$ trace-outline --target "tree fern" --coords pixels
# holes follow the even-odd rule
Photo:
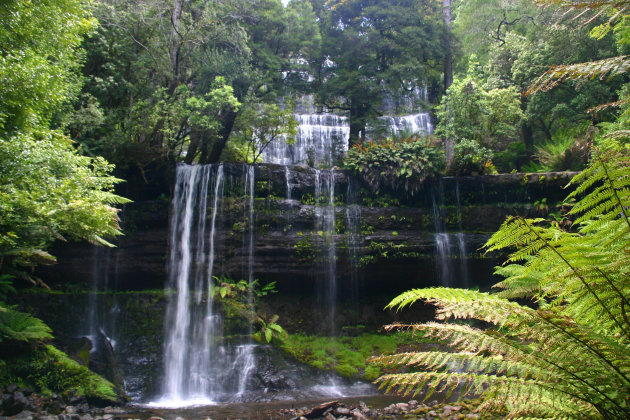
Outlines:
[[[570,182],[576,189],[567,197],[573,204],[568,216],[574,218],[573,231],[563,230],[556,222],[518,217],[509,217],[486,244],[487,251],[511,249],[505,265],[496,270],[507,278],[496,286],[502,292],[491,294],[467,290],[436,288],[410,290],[395,298],[387,307],[401,310],[419,300],[428,301],[437,307],[436,318],[442,322],[453,319],[482,321],[491,324],[492,328],[479,329],[469,325],[434,322],[416,325],[391,325],[389,329],[407,328],[417,330],[448,344],[454,352],[419,352],[376,358],[374,362],[400,372],[382,376],[377,381],[383,389],[414,394],[424,389],[484,396],[484,408],[506,407],[511,417],[527,416],[576,418],[597,417],[614,419],[630,417],[630,266],[628,256],[630,248],[630,167],[626,148],[614,145],[596,151],[589,167]],[[538,303],[536,308],[526,307],[505,298],[532,298]]]

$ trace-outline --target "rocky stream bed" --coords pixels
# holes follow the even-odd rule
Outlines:
[[[64,420],[188,420],[201,419],[205,420],[266,419],[293,420],[312,419],[335,420],[394,419],[479,419],[500,418],[500,416],[476,411],[479,405],[477,400],[439,403],[437,399],[430,402],[423,402],[416,400],[403,401],[402,397],[381,395],[362,398],[344,398],[323,402],[306,402],[285,401],[270,403],[249,403],[225,404],[214,406],[185,407],[177,409],[156,408],[139,405],[102,407],[102,401],[88,401],[85,397],[69,396],[63,398],[56,394],[44,397],[27,388],[11,385],[2,390],[0,402],[0,419]]]

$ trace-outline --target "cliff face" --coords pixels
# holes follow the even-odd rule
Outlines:
[[[493,267],[500,262],[502,255],[486,255],[479,249],[509,214],[532,216],[555,212],[568,191],[564,190],[573,173],[519,174],[440,179],[427,184],[414,196],[369,192],[340,172],[319,172],[309,168],[262,165],[256,166],[253,198],[247,194],[244,165],[224,165],[216,211],[210,198],[201,218],[209,225],[215,215],[214,236],[215,255],[213,274],[237,280],[247,278],[250,265],[261,285],[276,281],[276,292],[258,300],[257,312],[266,319],[278,313],[281,325],[291,333],[328,334],[332,323],[336,335],[378,331],[382,325],[397,321],[415,322],[433,319],[433,308],[419,303],[403,313],[382,311],[391,298],[410,288],[438,285],[487,288],[498,279],[492,279]],[[37,274],[57,289],[70,289],[70,294],[24,293],[19,303],[51,325],[58,343],[72,355],[91,347],[89,366],[113,380],[123,376],[129,394],[138,402],[159,394],[158,384],[162,375],[165,332],[173,328],[164,321],[173,288],[169,283],[169,262],[171,258],[169,221],[176,206],[167,199],[131,203],[121,212],[125,234],[113,249],[96,248],[86,244],[60,244],[53,252],[59,264],[41,268]],[[222,336],[226,343],[239,341],[251,331],[242,307],[228,299],[214,305],[222,317]],[[110,339],[117,364],[108,363],[105,341]],[[253,226],[253,257],[249,251],[249,226]]]
[[[277,288],[283,295],[310,296],[317,288],[318,279],[328,267],[322,261],[322,254],[332,242],[335,252],[335,269],[340,299],[358,299],[367,296],[393,295],[410,287],[444,284],[453,286],[486,285],[490,283],[495,256],[485,256],[479,249],[509,214],[532,215],[556,211],[556,204],[568,193],[563,188],[574,174],[568,173],[490,175],[475,177],[446,178],[427,183],[421,191],[410,197],[391,194],[376,196],[339,171],[334,173],[333,209],[330,196],[321,197],[316,194],[322,174],[311,168],[258,165],[255,172],[254,224],[255,242],[253,263],[255,276],[263,283],[277,280]],[[167,281],[170,203],[165,199],[128,204],[122,214],[125,236],[118,239],[117,248],[107,251],[96,251],[88,244],[61,244],[53,252],[58,258],[58,264],[40,270],[39,275],[53,283],[75,283],[90,288],[96,273],[108,277],[108,286],[121,290],[163,289]],[[242,278],[250,256],[243,245],[249,217],[243,192],[234,182],[244,176],[245,166],[224,164],[226,181],[216,226],[217,256],[215,272],[236,279]],[[322,207],[334,215],[334,227],[327,232],[322,226]]]

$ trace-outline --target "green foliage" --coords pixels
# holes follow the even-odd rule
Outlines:
[[[51,330],[43,321],[28,314],[0,304],[0,343],[8,340],[29,342],[27,341],[42,341],[46,339],[52,338]]]
[[[385,208],[394,206],[398,206],[400,203],[399,199],[387,193],[382,193],[379,191],[377,191],[373,194],[369,194],[367,190],[361,189],[359,193],[361,200],[362,205],[370,207],[380,207]]]
[[[298,260],[303,263],[314,263],[317,257],[318,252],[313,243],[311,236],[307,235],[302,237],[298,241],[294,246]]]
[[[410,251],[410,245],[406,242],[400,243],[376,241],[370,241],[367,247],[367,252],[360,257],[359,264],[361,267],[380,260],[393,260],[400,259],[417,258],[420,254],[416,251]],[[395,230],[392,235],[397,237],[397,233]]]
[[[384,335],[380,334],[364,334],[354,337],[322,337],[293,334],[284,339],[280,345],[282,349],[302,362],[319,369],[332,370],[344,376],[355,378],[360,377],[367,380],[374,380],[381,371],[379,367],[368,365],[368,359],[373,356],[382,355],[391,355],[401,346],[410,344],[417,345],[421,340],[419,334],[414,337],[407,333],[397,332],[398,333]]]
[[[260,342],[270,343],[274,338],[281,340],[288,338],[288,333],[277,323],[279,316],[274,314],[270,319],[266,320],[258,314],[256,317],[256,323],[258,324],[259,330],[253,334],[254,339]]]
[[[630,169],[627,146],[613,143],[606,151],[598,151],[588,168],[571,181],[577,187],[568,199],[579,199],[569,213],[575,218],[576,233],[564,231],[555,221],[550,224],[542,219],[509,218],[487,243],[488,250],[514,249],[500,273],[508,277],[496,286],[504,290],[498,295],[467,290],[436,288],[411,290],[395,298],[387,307],[401,309],[421,299],[437,305],[437,319],[479,320],[491,324],[491,328],[482,329],[459,323],[430,323],[406,326],[446,341],[456,353],[436,351],[408,353],[374,359],[375,363],[392,368],[413,368],[414,372],[383,375],[377,380],[386,390],[396,389],[405,394],[418,392],[425,387],[451,392],[460,388],[464,394],[484,395],[482,408],[506,407],[510,417],[625,418],[630,415],[628,400],[630,393],[630,324],[626,313],[630,297],[628,251],[630,247],[630,220],[625,211],[630,205]],[[505,297],[527,297],[536,299],[537,307],[533,308],[509,301]]]
[[[258,279],[253,280],[251,284],[247,281],[242,279],[237,281],[224,277],[213,276],[214,283],[211,290],[214,297],[227,298],[236,298],[243,299],[247,297],[250,292],[256,297],[262,297],[278,292],[275,288],[276,282],[270,282],[261,287]]]
[[[563,171],[579,171],[585,167],[589,156],[590,144],[574,137],[564,136],[555,136],[551,141],[537,147],[537,151],[534,157],[538,160],[538,164],[527,165],[526,170],[530,172]]]
[[[465,139],[473,140],[486,147],[497,149],[504,149],[508,144],[520,139],[519,127],[524,115],[520,108],[519,93],[515,87],[497,88],[485,87],[476,70],[476,61],[471,61],[467,75],[463,78],[455,80],[436,109],[436,114],[439,119],[439,123],[436,128],[436,134],[457,143]]]
[[[527,152],[527,148],[525,144],[521,142],[516,142],[508,145],[506,149],[495,153],[492,160],[498,172],[505,173],[513,171],[520,171],[525,164],[529,161],[529,153]]]
[[[261,156],[264,151],[271,143],[283,141],[289,144],[294,144],[298,123],[294,115],[296,107],[292,104],[283,108],[273,104],[257,104],[245,108],[239,113],[228,147],[233,147],[235,154],[239,150],[247,151],[244,155],[236,156],[238,161],[255,163],[261,160]]]
[[[0,14],[0,96],[0,131],[28,130],[36,127],[47,126],[53,116],[80,87],[77,72],[82,54],[80,47],[84,35],[94,28],[96,23],[83,2],[75,0],[50,0],[39,2],[36,6],[22,0],[8,0],[3,2]]]
[[[627,56],[620,56],[599,60],[575,64],[554,66],[549,69],[538,78],[528,89],[527,94],[533,94],[542,91],[548,91],[554,88],[563,81],[585,79],[593,79],[597,77],[602,79],[628,73],[630,70],[630,61]]]
[[[80,44],[83,38],[94,26],[95,22],[84,3],[76,0],[50,0],[34,6],[28,2],[18,1],[5,2],[0,12],[0,19],[3,23],[0,33],[0,164],[0,270],[11,270],[13,265],[24,266],[53,262],[54,258],[45,251],[54,239],[85,239],[94,243],[109,245],[105,238],[119,235],[117,211],[111,206],[129,201],[112,193],[119,180],[111,176],[113,167],[101,158],[90,159],[79,155],[70,140],[61,131],[49,129],[54,117],[80,88],[80,79],[77,73],[82,55]]]
[[[443,155],[439,148],[432,144],[430,139],[418,136],[413,136],[396,142],[390,139],[379,142],[370,141],[364,144],[352,146],[344,160],[344,169],[359,175],[368,185],[373,190],[377,190],[382,187],[390,188],[396,191],[405,191],[413,193],[421,187],[425,179],[436,176],[443,168]]]
[[[398,98],[406,91],[426,83],[439,83],[441,63],[443,56],[442,42],[434,42],[445,35],[442,11],[437,2],[406,0],[393,2],[354,0],[336,0],[323,2],[314,2],[322,39],[321,49],[318,55],[312,58],[312,72],[315,82],[313,87],[318,97],[318,102],[330,109],[338,109],[348,112],[351,144],[360,141],[360,136],[365,134],[367,126],[377,122],[381,101],[388,92],[393,92]]]
[[[94,397],[114,403],[117,397],[112,384],[71,359],[64,353],[52,346],[48,345],[23,351],[19,354],[8,356],[6,366],[7,370],[4,378],[0,376],[1,386],[10,383],[20,382],[27,386],[31,386],[43,394],[57,393],[64,396],[72,394],[80,396]]]
[[[489,149],[480,145],[477,141],[473,140],[463,139],[454,146],[454,156],[448,171],[450,174],[459,176],[464,175],[479,175],[496,173],[496,170],[492,162],[493,152]]]
[[[56,131],[42,130],[0,138],[0,220],[0,256],[19,265],[31,265],[53,259],[43,251],[54,239],[85,239],[96,244],[110,245],[104,238],[119,235],[117,211],[113,206],[129,201],[113,193],[114,186],[119,180],[109,175],[113,167],[101,158],[89,158],[79,155],[72,146],[68,138]]]

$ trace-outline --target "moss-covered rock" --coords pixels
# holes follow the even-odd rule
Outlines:
[[[278,343],[283,350],[301,362],[318,369],[333,371],[343,376],[353,379],[375,380],[381,373],[379,368],[368,363],[373,356],[394,354],[402,349],[425,347],[432,342],[418,334],[414,335],[407,333],[401,332],[394,334],[363,334],[353,337],[321,337],[296,334],[292,335]]]
[[[113,384],[71,359],[68,355],[51,345],[31,345],[18,344],[4,347],[2,353],[2,362],[0,362],[0,388],[15,383],[22,387],[28,387],[45,396],[50,396],[54,393],[67,398],[84,396],[90,401],[97,404],[110,404],[115,403],[119,400],[119,396]]]

